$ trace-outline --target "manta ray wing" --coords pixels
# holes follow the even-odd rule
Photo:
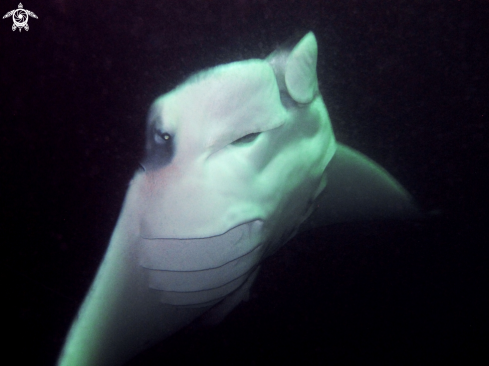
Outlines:
[[[327,186],[315,203],[315,211],[301,227],[301,231],[307,230],[342,222],[400,219],[420,219],[424,217],[413,197],[405,190],[401,184],[379,165],[361,153],[339,142],[335,155],[326,169]]]

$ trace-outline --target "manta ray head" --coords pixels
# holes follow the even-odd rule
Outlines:
[[[316,67],[317,47],[315,39],[311,32],[291,51],[272,54],[267,60],[249,60],[222,65],[199,73],[174,90],[158,98],[151,107],[147,124],[146,154],[142,164],[144,168],[133,179],[130,189],[138,201],[141,239],[140,264],[151,270],[150,287],[168,292],[192,292],[200,304],[224,297],[241,285],[264,256],[271,254],[291,236],[310,213],[312,203],[325,186],[325,168],[335,151],[335,140],[325,105],[317,92]],[[189,304],[187,295],[185,300],[175,300],[174,304]],[[207,296],[195,296],[204,289]]]
[[[274,252],[300,229],[305,230],[334,223],[361,219],[419,217],[419,211],[408,192],[380,166],[351,148],[336,142],[326,108],[319,93],[316,73],[317,45],[314,35],[309,32],[293,46],[279,48],[264,60],[250,60],[221,65],[199,73],[155,101],[148,115],[145,157],[131,182],[118,220],[100,268],[71,328],[59,359],[59,366],[90,365],[114,366],[122,364],[142,350],[171,335],[203,315],[212,323],[217,323],[248,295],[263,259]]]

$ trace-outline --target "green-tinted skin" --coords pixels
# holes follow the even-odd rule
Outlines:
[[[214,322],[219,321],[247,296],[264,258],[272,254],[298,231],[338,221],[408,216],[417,212],[405,190],[379,166],[346,146],[336,143],[326,108],[318,91],[316,74],[317,44],[313,34],[309,33],[291,50],[277,50],[265,60],[251,60],[222,65],[199,74],[174,90],[157,99],[152,107],[147,128],[147,154],[141,170],[132,179],[122,211],[97,276],[73,324],[58,362],[59,366],[105,366],[120,365],[142,350],[174,333],[204,313]]]

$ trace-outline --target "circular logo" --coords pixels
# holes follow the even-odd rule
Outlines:
[[[22,28],[27,24],[28,20],[28,16],[27,12],[23,9],[17,9],[13,14],[12,18],[14,23],[18,28]]]

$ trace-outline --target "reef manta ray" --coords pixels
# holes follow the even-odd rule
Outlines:
[[[101,266],[70,330],[58,362],[60,366],[108,366],[121,365],[142,350],[171,335],[203,314],[216,323],[247,297],[264,258],[272,254],[299,231],[336,222],[364,219],[405,217],[415,215],[417,210],[409,194],[384,170],[366,157],[336,141],[326,108],[318,89],[316,70],[318,48],[315,36],[311,31],[293,46],[279,48],[264,60],[254,59],[221,65],[198,73],[155,101],[148,116],[145,159],[131,181],[122,210]]]

